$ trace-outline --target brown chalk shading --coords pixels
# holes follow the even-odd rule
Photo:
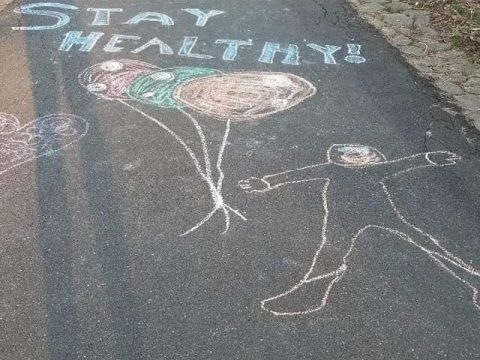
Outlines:
[[[238,73],[224,74],[194,79],[178,87],[173,95],[176,100],[201,113],[220,120],[230,119],[235,121],[250,120],[262,117],[289,109],[316,93],[316,88],[308,81],[296,75],[285,73],[249,72],[240,72]]]

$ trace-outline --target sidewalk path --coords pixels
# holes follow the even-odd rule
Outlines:
[[[435,89],[418,75],[383,38],[343,1],[205,1],[192,2],[64,1],[40,5],[24,1],[16,13],[9,7],[0,14],[0,185],[0,357],[11,359],[434,359],[474,359],[479,357],[480,313],[476,289],[480,288],[480,187],[479,136],[460,118],[447,113]]]

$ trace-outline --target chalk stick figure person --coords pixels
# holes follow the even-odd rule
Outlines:
[[[471,289],[473,303],[480,311],[480,306],[477,302],[478,290],[471,282],[480,276],[480,272],[464,261],[451,253],[435,238],[411,223],[401,214],[388,190],[386,183],[394,177],[407,174],[416,169],[453,165],[461,158],[452,152],[442,151],[416,154],[408,157],[387,161],[384,155],[373,147],[353,144],[337,144],[330,147],[327,154],[327,162],[257,178],[253,177],[239,182],[239,186],[246,192],[268,192],[292,184],[319,181],[324,181],[322,195],[325,212],[320,245],[306,274],[295,286],[280,294],[262,301],[262,308],[276,315],[296,315],[312,313],[324,308],[334,284],[341,280],[348,268],[349,258],[358,238],[366,231],[375,229],[389,232],[427,254],[434,263]]]

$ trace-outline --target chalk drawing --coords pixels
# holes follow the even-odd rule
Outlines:
[[[294,106],[315,93],[315,87],[302,78],[292,74],[268,72],[237,72],[193,79],[177,88],[174,93],[174,99],[197,111],[218,119],[229,119],[237,121],[252,120],[286,110]]]
[[[252,38],[245,41],[240,40],[224,39],[218,39],[214,42],[217,44],[226,44],[227,46],[222,57],[223,61],[234,61],[237,56],[239,48],[243,46],[252,46],[253,44]]]
[[[218,71],[206,68],[192,68],[186,67],[184,68],[179,68],[163,69],[145,74],[145,75],[137,77],[135,81],[131,83],[128,92],[129,97],[144,103],[163,108],[179,108],[184,106],[173,97],[176,87],[193,78],[212,75],[219,72]]]
[[[345,57],[345,61],[346,61],[353,64],[360,64],[365,62],[366,60],[364,57],[360,56],[361,45],[355,44],[347,44],[348,52],[349,55]]]
[[[195,25],[200,27],[204,27],[209,19],[212,17],[225,13],[225,11],[215,10],[209,10],[207,13],[199,9],[195,8],[185,8],[183,10],[197,17],[197,20]]]
[[[48,25],[21,27],[12,27],[13,30],[50,30],[62,27],[70,23],[70,15],[59,11],[46,10],[41,8],[47,8],[71,10],[78,10],[79,8],[73,5],[55,2],[41,2],[21,5],[20,7],[14,9],[14,12],[26,15],[46,16],[55,19],[56,23],[52,25]],[[141,12],[122,23],[128,25],[133,25],[138,24],[144,21],[153,22],[158,22],[163,26],[174,26],[174,20],[169,16],[163,13],[155,12]],[[96,8],[88,7],[86,11],[95,13],[94,18],[90,24],[92,26],[106,26],[110,25],[111,14],[123,12],[123,8]],[[214,17],[225,13],[225,11],[217,10],[203,10],[196,8],[187,8],[182,10],[196,17],[195,25],[199,27],[203,27],[207,24],[208,20]]]
[[[299,50],[298,46],[294,44],[290,44],[286,47],[282,47],[281,44],[272,42],[266,42],[263,48],[262,53],[259,59],[259,62],[270,64],[272,64],[277,53],[285,53],[285,58],[281,62],[282,64],[289,65],[300,65],[299,60]]]
[[[178,47],[178,51],[174,50],[176,46],[168,44],[156,36],[147,41],[139,36],[131,35],[113,34],[109,40],[101,40],[108,42],[103,48],[103,52],[111,52],[128,51],[133,54],[137,54],[151,47],[158,47],[158,54],[165,55],[177,55],[183,57],[205,60],[210,60],[218,58],[218,54],[207,54],[205,49],[200,52],[196,51],[197,44],[201,42],[204,47],[211,46],[205,40],[200,41],[198,36],[184,36]],[[293,43],[283,47],[280,43],[265,42],[258,61],[265,64],[273,64],[276,60],[285,65],[300,66],[300,53],[299,46]],[[70,31],[65,34],[63,42],[59,46],[59,51],[71,51],[72,49],[83,52],[90,52],[105,34],[100,32],[85,33],[81,31]],[[217,45],[224,45],[225,50],[221,56],[222,61],[231,62],[237,60],[239,50],[251,54],[255,42],[251,39],[246,40],[224,39],[216,39],[213,43]],[[338,60],[334,57],[342,48],[341,46],[329,45],[322,46],[309,42],[306,46],[322,54],[323,63],[330,65],[336,65]],[[348,55],[344,57],[346,63],[359,65],[367,61],[360,54],[361,46],[357,44],[347,44]],[[133,40],[137,43],[142,42],[141,46],[132,42],[127,43],[125,48],[117,46],[125,40]],[[314,64],[319,62],[306,60],[304,64]]]
[[[40,157],[51,155],[74,143],[83,137],[88,131],[89,126],[87,121],[77,116],[68,114],[55,114],[42,117],[35,120],[22,126],[17,118],[8,114],[0,113],[0,175],[15,167],[19,166]]]
[[[141,75],[148,72],[152,72],[157,68],[153,65],[139,61],[129,60],[122,60],[118,61],[108,61],[89,68],[80,74],[79,81],[88,91],[93,93],[97,96],[107,100],[116,100],[118,99],[125,100],[129,99],[127,91],[131,83]]]
[[[188,155],[199,176],[208,186],[213,204],[210,212],[182,235],[186,235],[198,229],[211,219],[216,213],[222,213],[224,220],[224,234],[230,229],[231,213],[246,222],[245,216],[238,210],[227,204],[223,196],[223,184],[225,175],[222,169],[222,164],[232,122],[258,119],[290,108],[315,94],[316,90],[311,83],[295,75],[282,73],[241,72],[226,74],[214,69],[190,67],[181,67],[162,69],[150,64],[133,60],[112,60],[89,67],[79,75],[79,82],[84,88],[102,99],[116,101],[152,122],[164,130],[180,144]],[[136,102],[162,109],[173,109],[182,113],[194,127],[201,144],[201,155],[197,154],[182,138],[164,123],[134,105]],[[197,119],[189,110],[195,111],[212,119],[226,122],[225,131],[215,164],[213,165],[204,131]]]
[[[60,12],[48,10],[36,10],[34,9],[45,7],[49,7],[61,9],[77,10],[79,8],[75,6],[67,4],[43,2],[44,3],[35,3],[22,5],[18,8],[14,8],[14,12],[21,14],[30,15],[46,16],[51,17],[56,19],[58,21],[53,25],[31,26],[23,27],[25,26],[16,27],[12,27],[12,30],[35,31],[52,30],[64,26],[70,22],[70,17],[66,14]]]
[[[48,25],[16,26],[11,28],[15,30],[26,30],[47,31],[64,27],[71,22],[71,10],[75,16],[80,8],[73,5],[54,2],[44,2],[21,5],[13,11],[25,15],[34,15],[42,19],[46,17],[56,22]],[[179,56],[200,59],[215,59],[217,55],[204,54],[193,51],[199,40],[199,36],[184,36],[178,48],[168,45],[157,36],[147,41],[142,46],[127,50],[131,53],[137,54],[153,46],[157,46],[161,55],[172,55],[176,52]],[[260,57],[256,55],[259,62],[272,65],[277,57],[282,65],[300,66],[300,46],[295,44],[283,44],[272,41],[266,41],[263,45]],[[77,29],[73,31],[69,31],[64,35],[64,39],[59,48],[60,51],[69,51],[73,49],[82,52],[90,52],[105,34],[101,32],[85,32]],[[152,11],[137,13],[126,20],[123,18],[119,20],[122,25],[136,25],[151,22],[166,28],[174,26],[175,22],[173,18],[165,13]],[[112,17],[116,20],[125,9],[119,7],[107,8],[86,7],[82,10],[93,16],[92,22],[87,25],[96,27],[112,25]],[[212,42],[218,45],[226,45],[222,57],[223,61],[233,61],[237,58],[238,52],[242,48],[250,52],[255,51],[253,40],[227,39],[220,38]],[[196,8],[184,8],[183,11],[195,17],[195,27],[205,27],[210,20],[227,13],[221,10],[204,10]],[[304,40],[305,44],[301,46],[306,46],[323,54],[323,60],[325,64],[337,64],[336,54],[343,47],[334,45],[320,45]],[[118,52],[125,49],[117,45],[126,40],[140,41],[142,38],[136,34],[126,35],[114,34],[103,47],[104,52]],[[360,44],[347,43],[347,55],[341,55],[348,64],[362,64],[367,60],[360,54],[361,48]],[[202,45],[207,45],[207,41],[201,40]],[[305,64],[313,64],[313,61],[305,61]]]
[[[163,26],[173,26],[174,22],[172,18],[165,14],[156,12],[143,12],[136,15],[130,19],[123,23],[129,25],[134,25],[139,23],[143,21],[152,22],[158,22]]]
[[[60,51],[69,51],[75,45],[80,45],[78,50],[82,52],[90,52],[93,48],[97,42],[105,33],[99,32],[92,32],[86,36],[82,36],[83,32],[81,31],[70,31],[65,34],[65,38],[59,48]]]
[[[480,272],[470,265],[450,252],[433,236],[414,225],[401,213],[387,187],[388,180],[417,169],[455,165],[460,157],[453,153],[445,151],[440,151],[418,154],[391,161],[387,161],[384,155],[373,147],[354,144],[335,144],[330,147],[327,154],[327,162],[257,178],[252,178],[240,181],[238,186],[245,191],[261,193],[280,188],[287,185],[315,181],[323,181],[322,197],[324,213],[320,245],[314,256],[310,268],[300,281],[283,293],[267,298],[261,302],[261,308],[277,316],[290,316],[307,314],[322,310],[326,305],[333,286],[342,279],[348,268],[348,261],[360,235],[369,230],[382,230],[397,236],[429,256],[432,261],[469,288],[472,292],[472,304],[479,310],[478,289],[471,281],[480,276]],[[305,294],[313,295],[307,305],[305,302]],[[334,206],[330,206],[330,200]]]
[[[123,47],[116,46],[120,44],[125,40],[133,40],[133,41],[141,39],[141,37],[137,36],[124,35],[118,34],[114,34],[109,41],[105,46],[103,50],[106,52],[119,52],[124,49],[123,48]]]
[[[322,46],[312,43],[308,43],[307,46],[317,51],[321,52],[324,56],[324,63],[327,64],[337,64],[334,56],[332,55],[336,52],[342,48],[338,46],[328,45]]]
[[[131,53],[136,54],[137,54],[151,47],[152,46],[157,46],[159,51],[159,54],[171,55],[175,54],[174,53],[171,47],[167,44],[161,40],[159,38],[155,37],[143,45],[131,51]]]
[[[91,24],[93,26],[106,26],[110,24],[110,14],[113,12],[123,12],[123,8],[87,8],[86,10],[90,12],[95,12],[95,16],[94,19]]]
[[[211,59],[214,57],[210,55],[208,55],[195,53],[191,53],[196,44],[198,40],[198,37],[186,36],[180,49],[178,55],[192,58],[205,59]]]

